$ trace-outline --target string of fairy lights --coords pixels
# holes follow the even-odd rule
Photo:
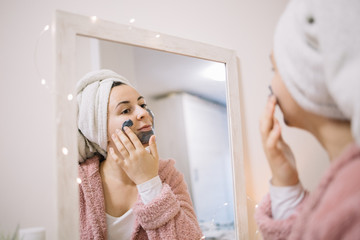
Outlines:
[[[34,60],[36,72],[38,76],[40,79],[40,83],[47,88],[49,88],[49,87],[45,78],[43,78],[43,77],[38,66],[37,61],[39,45],[40,40],[43,35],[50,29],[50,25],[45,25],[45,26],[41,32],[40,33],[38,37],[35,45],[34,56]]]
[[[56,95],[56,89],[50,87],[49,81],[43,76],[41,71],[38,65],[38,58],[39,44],[42,37],[50,30],[55,30],[49,25],[45,25],[39,34],[35,45],[34,56],[34,63],[36,72],[39,79],[40,84],[46,88],[52,95]],[[216,219],[219,212],[225,210],[223,209],[231,206],[228,202],[224,202],[214,211],[212,215],[211,224],[210,228],[216,228],[217,226]],[[254,208],[258,208],[257,202],[247,195],[248,206],[254,206]],[[62,155],[66,156],[70,153],[67,147],[63,146],[61,149]],[[132,17],[129,21],[128,29],[131,31],[133,28],[133,24],[136,20]],[[95,24],[98,20],[98,16],[90,16],[90,21]],[[67,101],[72,101],[74,98],[73,94],[69,93],[66,97]],[[261,239],[260,233],[257,228],[255,234],[256,239]],[[77,177],[76,182],[81,185],[81,179]],[[159,38],[162,36],[159,34],[155,34],[154,38]],[[204,235],[201,239],[205,239]]]
[[[38,60],[39,44],[42,37],[48,32],[52,29],[54,31],[50,25],[45,25],[44,27],[39,34],[35,44],[34,55],[34,62],[35,68],[37,75],[40,80],[40,84],[46,88],[50,93],[51,95],[55,95],[57,94],[56,90],[52,87],[50,87],[49,81],[43,76],[38,64]],[[62,154],[66,156],[67,154],[68,156],[69,152],[68,148],[64,146],[61,149]],[[129,20],[129,24],[128,29],[131,30],[133,29],[132,24],[136,21],[134,20],[136,19],[132,18]],[[92,23],[96,23],[98,21],[98,17],[96,16],[92,16],[91,15],[90,20]],[[70,94],[67,94],[66,98],[68,101],[72,101],[74,97],[73,94],[69,93]],[[161,36],[160,34],[157,34],[153,37],[158,38],[162,37]],[[79,184],[81,183],[81,179],[76,179]]]

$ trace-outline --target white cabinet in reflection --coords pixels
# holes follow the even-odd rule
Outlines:
[[[189,189],[197,216],[204,233],[208,237],[227,239],[225,235],[229,235],[234,236],[234,215],[232,173],[229,147],[228,122],[225,106],[185,93],[173,93],[156,99],[152,99],[148,104],[155,114],[155,131],[157,138],[158,148],[160,157],[165,158],[175,158],[177,169],[183,173]]]

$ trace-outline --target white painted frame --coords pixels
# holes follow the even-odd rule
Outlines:
[[[56,128],[57,184],[58,227],[57,232],[58,239],[79,239],[79,203],[78,198],[77,167],[78,163],[76,110],[75,86],[78,79],[75,78],[76,60],[76,36],[80,35],[90,37],[163,51],[224,63],[226,67],[227,74],[226,89],[231,154],[233,173],[233,178],[236,234],[238,239],[249,239],[246,193],[245,184],[242,124],[241,116],[240,91],[237,59],[235,51],[213,46],[207,44],[132,27],[125,25],[98,19],[94,21],[89,16],[83,16],[62,11],[56,11],[55,18],[56,78]],[[72,100],[68,99],[69,93],[74,96]],[[158,33],[160,37],[155,37]],[[64,152],[65,147],[68,151]]]

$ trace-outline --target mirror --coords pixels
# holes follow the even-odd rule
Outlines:
[[[86,72],[103,68],[110,69],[129,79],[131,83],[145,98],[149,107],[155,113],[155,130],[160,158],[172,158],[176,160],[176,168],[183,173],[190,193],[198,220],[206,239],[245,239],[248,233],[245,188],[242,165],[239,91],[235,56],[232,51],[199,43],[99,20],[95,22],[90,18],[63,12],[57,12],[56,38],[57,42],[57,87],[58,91],[57,108],[58,139],[59,207],[60,214],[59,226],[67,229],[71,228],[71,233],[58,233],[63,236],[78,236],[76,229],[67,222],[63,222],[72,205],[77,210],[77,188],[72,174],[77,171],[75,139],[71,139],[70,131],[76,132],[76,123],[75,119],[76,101],[73,101],[73,90],[76,83]],[[64,200],[64,193],[71,194],[71,200]],[[63,154],[65,148],[68,154]],[[71,164],[69,159],[73,159]]]
[[[81,36],[77,36],[76,55],[77,55],[76,70],[79,79],[88,72],[100,69],[111,69],[127,78],[146,100],[148,107],[155,113],[155,130],[160,158],[174,158],[176,162],[175,166],[184,175],[203,234],[209,239],[235,239],[233,192],[226,105],[225,83],[226,75],[224,63],[217,62],[155,50]]]

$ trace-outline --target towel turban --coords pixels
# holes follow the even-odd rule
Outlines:
[[[350,121],[353,135],[358,145],[360,145],[360,21],[360,0],[291,0],[280,19],[275,31],[274,40],[274,56],[280,74],[288,90],[297,103],[306,110],[330,118]]]
[[[111,89],[114,82],[120,82],[131,86],[127,79],[110,70],[105,69],[96,71],[90,72],[83,77],[77,84],[76,88],[78,108],[78,140],[79,162],[83,162],[97,153],[99,153],[106,158],[107,152],[107,114],[108,102]]]

